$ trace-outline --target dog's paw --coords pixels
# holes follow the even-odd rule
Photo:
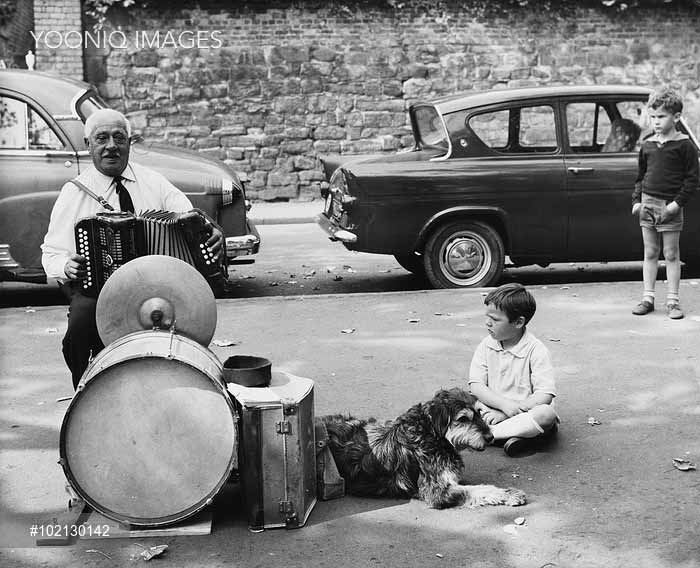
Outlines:
[[[519,506],[523,505],[527,503],[526,494],[522,491],[518,489],[514,488],[506,488],[504,492],[505,493],[504,504],[508,506]]]

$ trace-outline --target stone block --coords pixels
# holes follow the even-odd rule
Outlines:
[[[159,58],[158,54],[155,50],[149,49],[139,49],[133,56],[133,65],[136,67],[159,67]]]
[[[335,60],[338,55],[336,51],[326,47],[319,47],[312,50],[311,54],[311,58],[319,61],[326,62],[331,62]]]
[[[283,173],[276,171],[272,171],[268,173],[268,178],[267,180],[268,186],[285,186],[292,185],[298,183],[299,179],[297,173]]]
[[[346,132],[345,128],[338,126],[324,126],[320,127],[317,127],[314,131],[313,137],[318,140],[325,139],[333,139],[338,140],[346,138]]]
[[[314,151],[320,154],[329,153],[340,153],[340,142],[335,141],[323,140],[318,140],[313,143],[313,147]]]
[[[144,110],[143,111],[139,111],[127,113],[126,115],[133,131],[143,131],[148,125],[148,111]]]
[[[314,181],[321,181],[325,180],[325,175],[321,171],[313,169],[303,170],[299,172],[299,181],[302,183],[306,183]]]
[[[312,157],[306,156],[295,156],[293,160],[294,170],[301,170],[312,169],[316,167],[317,163],[316,159]]]
[[[291,185],[285,186],[268,187],[258,192],[258,197],[263,200],[267,201],[282,200],[287,200],[296,198],[298,194],[298,184]]]
[[[302,154],[311,151],[313,144],[312,140],[300,140],[296,141],[281,141],[280,146],[281,151],[290,154]]]

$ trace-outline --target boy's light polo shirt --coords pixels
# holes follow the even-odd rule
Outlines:
[[[497,393],[514,400],[523,400],[537,392],[550,394],[556,397],[553,369],[549,352],[542,342],[526,331],[520,341],[510,349],[503,349],[501,343],[489,335],[478,345],[471,362],[468,383],[483,383]]]

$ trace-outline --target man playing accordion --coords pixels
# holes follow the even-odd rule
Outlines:
[[[141,165],[130,162],[131,129],[129,121],[122,113],[109,109],[101,109],[89,116],[85,123],[85,140],[94,165],[84,171],[73,181],[68,182],[63,186],[52,211],[48,230],[42,245],[42,263],[48,278],[56,278],[69,300],[68,327],[63,340],[63,355],[72,374],[73,386],[77,386],[90,358],[104,347],[98,333],[95,319],[96,299],[85,295],[82,290],[81,281],[86,275],[86,259],[76,252],[74,227],[80,219],[111,210],[136,212],[148,210],[163,210],[181,213],[190,211],[193,207],[187,196],[160,174]],[[205,243],[209,251],[217,260],[222,253],[223,234],[216,226],[212,226],[212,234]]]

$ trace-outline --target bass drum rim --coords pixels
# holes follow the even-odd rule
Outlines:
[[[227,482],[237,462],[238,442],[238,428],[235,409],[221,376],[221,363],[212,352],[197,342],[187,337],[156,330],[136,331],[119,339],[100,352],[86,370],[64,415],[61,426],[59,448],[60,458],[59,462],[70,485],[81,498],[96,511],[122,524],[140,527],[159,527],[173,524],[191,517],[209,505]],[[81,485],[71,469],[68,457],[67,438],[73,412],[80,403],[89,384],[100,378],[102,371],[126,363],[142,359],[159,359],[175,359],[181,364],[210,379],[211,383],[223,398],[231,416],[231,428],[233,433],[230,456],[223,476],[207,494],[194,504],[176,513],[154,517],[135,516],[118,512],[104,505],[90,495]],[[211,373],[196,367],[191,362],[146,351],[141,354],[121,358],[113,364],[99,367],[103,360],[119,347],[141,337],[154,337],[154,333],[160,339],[168,337],[170,341],[180,341],[196,349],[207,356],[219,371],[219,377],[212,377]]]

